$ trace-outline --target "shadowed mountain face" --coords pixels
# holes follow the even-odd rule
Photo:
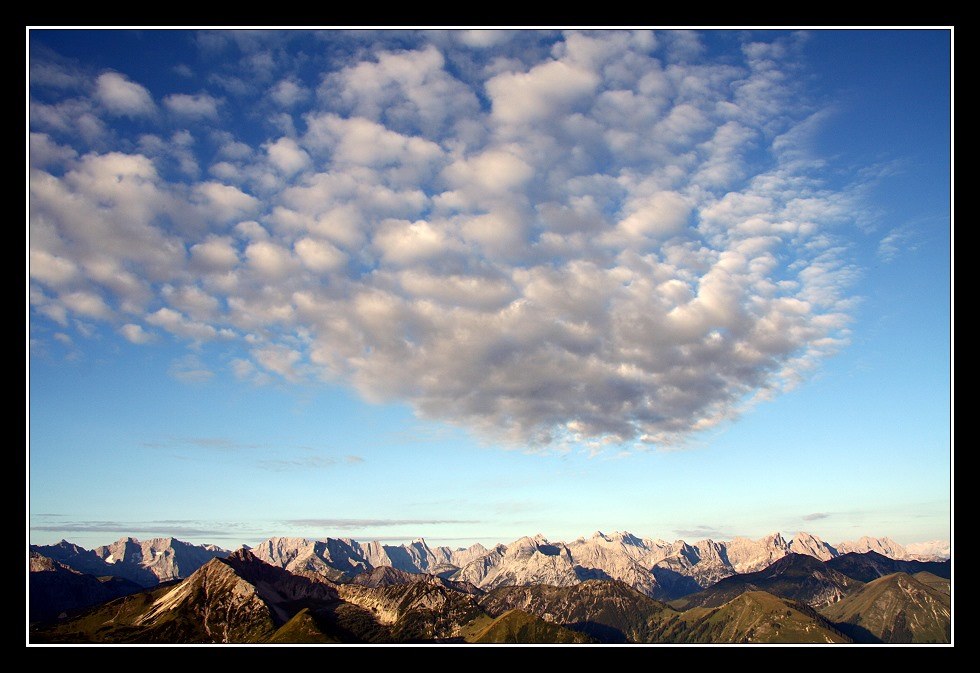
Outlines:
[[[411,642],[460,638],[462,627],[483,614],[474,594],[459,590],[455,584],[435,576],[417,576],[413,582],[374,587],[349,584],[338,587],[339,594],[345,601],[370,611],[379,623],[390,628],[391,638],[399,642]]]
[[[328,607],[339,602],[336,589],[326,582],[295,575],[261,562],[246,550],[241,550],[224,559],[213,559],[181,582],[123,598],[90,611],[71,621],[40,632],[40,642],[173,642],[178,643],[265,642],[302,609]]]
[[[608,643],[637,642],[656,642],[654,637],[658,624],[676,613],[667,606],[644,595],[622,582],[614,581],[590,580],[567,587],[559,587],[542,585],[501,587],[490,592],[480,599],[480,605],[492,616],[499,616],[510,610],[521,610],[587,635],[597,641]]]
[[[856,642],[869,643],[949,643],[951,636],[951,603],[949,595],[905,573],[900,572],[876,579],[836,604],[824,608],[821,612],[826,618],[836,623],[837,628],[851,636]],[[936,579],[934,575],[925,579],[934,583]]]
[[[931,561],[901,560],[893,559],[873,551],[863,553],[847,553],[827,561],[827,566],[850,577],[865,582],[869,582],[880,577],[899,572],[910,574],[921,572],[928,572],[939,577],[949,579],[951,575],[951,564],[950,560],[942,561]]]
[[[815,608],[819,608],[838,601],[862,586],[861,582],[834,570],[825,563],[809,555],[791,554],[780,559],[764,570],[725,578],[702,592],[690,596],[677,603],[683,603],[683,607],[716,607],[728,602],[744,592],[761,590],[778,596],[795,600]]]
[[[29,618],[31,623],[58,618],[62,615],[107,602],[115,598],[141,591],[143,587],[123,578],[113,577],[98,577],[75,570],[61,563],[32,551],[30,559],[29,594]]]

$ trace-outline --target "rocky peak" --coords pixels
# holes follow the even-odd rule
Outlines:
[[[796,533],[793,539],[788,546],[790,552],[809,555],[824,561],[838,556],[838,551],[817,537],[807,532],[800,531]]]

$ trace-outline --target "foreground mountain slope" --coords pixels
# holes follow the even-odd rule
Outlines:
[[[950,579],[937,576],[933,573],[922,571],[912,575],[914,579],[948,596],[951,595],[951,583]]]
[[[589,581],[570,587],[506,587],[493,590],[481,599],[481,604],[490,615],[500,616],[511,610],[522,610],[544,620],[587,635],[598,643],[842,643],[851,640],[812,609],[794,601],[759,591],[748,591],[717,607],[698,607],[682,612],[650,598],[617,581]]]
[[[651,642],[660,622],[677,614],[664,603],[654,600],[619,581],[589,580],[572,586],[560,587],[542,585],[500,587],[489,592],[479,600],[480,606],[495,618],[514,608],[533,614],[547,621],[560,624],[570,629],[581,632],[600,642],[612,643],[635,642]]]
[[[911,643],[949,643],[951,636],[951,607],[950,596],[927,585],[904,573],[895,573],[874,580],[850,596],[821,610],[821,614],[835,623],[839,629],[852,637],[856,642]]]
[[[287,622],[278,629],[268,638],[267,642],[278,644],[329,644],[342,642],[339,638],[328,634],[316,620],[308,608],[303,608]]]
[[[264,642],[303,607],[319,607],[338,602],[336,590],[330,585],[295,575],[263,563],[246,550],[241,550],[223,559],[213,559],[182,581],[109,602],[70,621],[38,634],[41,641],[72,642],[210,643],[225,642]]]
[[[417,576],[416,580],[406,583],[371,586],[353,584],[339,585],[338,591],[341,598],[347,602],[368,610],[379,623],[388,627],[393,641],[405,642],[452,639],[460,637],[464,626],[483,614],[474,594],[458,589],[455,584],[436,576]]]
[[[847,643],[850,639],[832,624],[810,608],[795,601],[779,597],[763,591],[745,591],[718,608],[694,608],[682,613],[663,635],[665,642],[692,643],[800,643],[804,644]]]
[[[564,644],[585,643],[592,642],[585,634],[567,629],[520,610],[509,610],[495,619],[485,617],[480,620],[475,620],[469,627],[471,631],[465,634],[465,643],[495,644]]]
[[[30,558],[29,591],[29,619],[31,623],[57,618],[79,610],[107,602],[113,599],[140,591],[144,588],[125,579],[116,577],[107,577],[99,578],[89,574],[80,572],[32,550]]]
[[[861,582],[834,570],[823,562],[809,555],[789,554],[763,570],[729,577],[722,580],[700,593],[692,595],[675,603],[679,607],[715,607],[725,604],[744,592],[761,590],[782,597],[792,599],[813,607],[818,608],[838,601],[862,586]]]

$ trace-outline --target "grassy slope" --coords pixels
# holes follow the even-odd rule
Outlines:
[[[325,634],[311,614],[308,608],[303,608],[287,622],[280,627],[268,640],[269,643],[290,644],[309,644],[340,643],[341,639]]]
[[[746,591],[722,606],[713,608],[697,607],[681,613],[663,632],[664,642],[699,643],[847,643],[849,639],[807,606],[761,591]]]
[[[591,640],[582,633],[575,632],[520,610],[511,610],[494,619],[485,616],[473,621],[465,633],[464,638],[466,642],[473,643],[554,644],[587,643]]]
[[[836,604],[824,608],[821,613],[858,642],[909,643],[950,643],[950,596],[905,573],[895,573],[870,582],[859,591]]]
[[[930,572],[923,571],[912,575],[914,579],[938,591],[947,595],[951,595],[951,583],[950,579],[937,576]]]

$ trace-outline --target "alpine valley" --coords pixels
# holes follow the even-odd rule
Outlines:
[[[31,643],[454,643],[948,643],[952,642],[950,549],[948,543],[931,542],[905,546],[887,538],[866,537],[833,545],[802,531],[788,541],[777,532],[761,539],[703,540],[693,543],[642,538],[626,532],[598,533],[569,542],[550,541],[540,534],[489,548],[476,544],[467,548],[431,547],[421,538],[400,546],[335,537],[321,540],[276,537],[231,552],[212,545],[195,545],[169,537],[142,541],[130,537],[90,551],[64,540],[55,545],[29,545],[29,639]]]

